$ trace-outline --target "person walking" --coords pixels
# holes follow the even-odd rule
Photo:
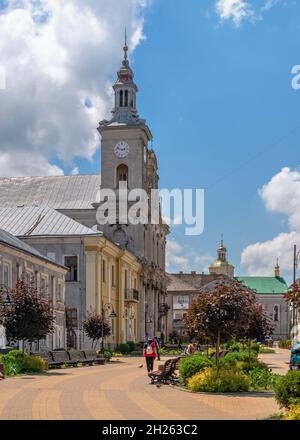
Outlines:
[[[157,350],[156,345],[153,338],[150,337],[146,343],[144,344],[144,348],[143,352],[146,362],[147,370],[148,374],[152,373],[152,372],[154,368],[154,361],[157,356]]]

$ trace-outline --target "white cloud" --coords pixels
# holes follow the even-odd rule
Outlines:
[[[55,176],[62,175],[63,171],[58,167],[50,164],[45,157],[37,153],[33,154],[29,152],[18,152],[18,154],[0,153],[0,176],[8,177],[9,176],[19,177],[24,175],[24,170],[27,170],[27,175],[36,176],[45,176],[43,175]]]
[[[280,233],[279,235],[269,241],[252,244],[246,247],[242,253],[241,260],[242,264],[250,275],[272,275],[277,256],[279,258],[281,267],[284,274],[290,276],[293,268],[293,245],[296,244],[300,248],[300,172],[296,170],[294,171],[286,167],[284,168],[259,190],[260,195],[265,204],[267,210],[271,212],[285,214],[287,217],[289,231]]]
[[[169,240],[167,241],[166,250],[166,267],[168,271],[176,272],[177,271],[188,271],[189,269],[189,261],[187,257],[183,255],[182,256],[183,249],[181,245],[177,242],[174,240]]]
[[[232,20],[236,26],[239,26],[243,20],[253,18],[254,16],[254,10],[250,7],[249,3],[243,0],[218,0],[216,4],[216,9],[222,21],[228,20]]]
[[[167,271],[172,272],[177,272],[181,271],[186,272],[195,271],[199,273],[205,271],[206,273],[209,265],[213,260],[212,256],[204,255],[199,255],[192,252],[188,252],[174,239],[170,239],[167,241],[166,252],[166,265]]]
[[[300,232],[300,171],[293,171],[286,167],[277,174],[260,190],[260,194],[267,208],[270,212],[276,212],[286,214],[288,217],[288,222],[291,230],[295,230]]]
[[[232,21],[235,25],[235,26],[239,27],[243,21],[247,21],[255,22],[263,19],[263,14],[269,11],[276,5],[283,0],[264,0],[263,5],[259,7],[255,7],[250,0],[216,0],[216,11],[220,18],[222,22],[227,21]]]
[[[78,175],[79,173],[79,168],[78,167],[74,167],[71,172],[71,175]]]
[[[15,158],[24,153],[48,162],[48,167],[42,166],[39,173],[52,173],[54,169],[50,164],[57,157],[69,166],[76,156],[91,159],[99,145],[96,127],[101,119],[108,116],[112,106],[112,98],[108,88],[108,80],[115,73],[121,62],[125,25],[128,30],[132,52],[143,38],[143,11],[149,2],[145,0],[8,0],[8,8],[0,11],[0,64],[6,73],[6,90],[0,90],[0,153],[7,158],[1,160],[9,166],[0,166],[0,175],[12,175],[18,172],[27,175],[32,173],[32,165],[26,160],[21,170],[15,170]]]

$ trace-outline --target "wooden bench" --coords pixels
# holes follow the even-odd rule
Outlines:
[[[69,365],[73,366],[77,366],[78,362],[77,360],[71,360],[69,353],[66,351],[52,351],[50,352],[53,358],[53,360],[57,366]]]
[[[68,352],[71,361],[85,365],[88,364],[90,365],[91,364],[90,360],[87,360],[84,351],[78,351],[72,350]]]
[[[174,359],[171,359],[167,360],[163,366],[159,369],[151,373],[149,373],[149,377],[151,378],[151,383],[160,383],[167,384],[171,382],[171,383],[175,383],[175,378],[174,376],[178,359],[178,358]]]
[[[85,356],[86,362],[91,364],[95,363],[99,365],[104,365],[105,363],[105,359],[104,355],[97,355],[95,350],[84,350],[84,352],[83,352]]]
[[[62,364],[60,362],[56,362],[53,357],[51,352],[49,351],[45,352],[38,352],[30,353],[31,355],[41,357],[46,363],[48,367],[49,368],[53,368],[58,367]]]

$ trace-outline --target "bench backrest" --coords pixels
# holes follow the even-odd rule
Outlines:
[[[71,350],[73,351],[69,351],[68,353],[71,361],[78,362],[83,361],[85,360],[85,356],[83,351],[79,351]]]
[[[70,358],[68,352],[64,351],[52,351],[51,353],[54,361],[57,362],[62,362],[60,363],[69,362],[70,360]]]
[[[94,350],[84,350],[84,354],[87,360],[91,360],[96,359],[96,351]]]

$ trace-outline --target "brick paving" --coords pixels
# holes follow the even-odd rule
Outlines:
[[[0,419],[27,420],[88,420],[92,419],[105,420],[115,419],[120,420],[131,419],[135,420],[184,419],[189,420],[196,419],[200,420],[229,419],[261,419],[280,411],[272,393],[225,395],[203,394],[192,394],[167,386],[157,387],[149,384],[145,367],[137,368],[144,361],[140,358],[124,358],[120,363],[116,362],[103,366],[85,367],[50,371],[43,375],[26,376],[10,378],[0,382]],[[284,363],[288,361],[289,355],[288,351],[279,350],[275,355],[261,355],[261,359],[270,364],[275,371],[284,374],[288,367]]]

